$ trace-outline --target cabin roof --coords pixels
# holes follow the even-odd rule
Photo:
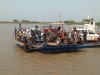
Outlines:
[[[84,19],[84,21],[94,21],[92,17],[91,19]]]

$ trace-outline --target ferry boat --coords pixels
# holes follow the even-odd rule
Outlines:
[[[63,32],[64,32],[64,28],[63,27],[64,23],[51,23],[49,26],[45,25],[47,26],[43,26],[43,32],[42,35],[43,35],[44,32],[44,34],[48,34],[48,38],[47,36],[43,41],[42,40],[39,41],[40,40],[36,41],[38,39],[39,35],[38,33],[37,33],[39,28],[39,30],[41,30],[37,25],[35,28],[31,28],[33,29],[37,31],[37,32],[34,31],[35,33],[34,34],[35,38],[32,38],[32,34],[31,33],[29,34],[31,38],[28,38],[24,37],[25,36],[27,36],[23,34],[23,36],[22,35],[21,33],[21,40],[20,38],[19,40],[20,36],[18,35],[18,31],[15,35],[15,40],[17,40],[17,41],[23,48],[26,52],[37,50],[40,51],[44,51],[42,52],[47,51],[56,51],[60,50],[61,51],[76,50],[86,48],[91,48],[100,47],[100,42],[99,38],[100,40],[100,35],[96,34],[95,31],[95,27],[94,29],[95,25],[95,21],[92,19],[88,19],[90,18],[83,20],[85,21],[84,25],[84,29],[80,29],[80,31],[84,32],[85,30],[89,31],[87,30],[91,30],[93,33],[88,34],[87,39],[91,41],[90,42],[88,42],[84,43],[82,36],[83,36],[83,33],[81,33],[81,37],[79,38],[80,40],[78,42],[74,39],[73,43],[67,42],[71,39],[70,38],[66,38],[64,33]],[[53,31],[57,30],[55,29],[59,27],[60,25],[60,29],[62,32],[62,34],[59,36],[52,35],[52,32],[49,36],[49,34],[51,30]],[[22,29],[20,24],[19,29],[21,31],[20,29]],[[41,43],[40,46],[38,42],[41,42]],[[44,37],[42,36],[39,37],[43,38]],[[90,39],[92,36],[92,39],[91,40]],[[44,42],[44,40],[45,40],[47,41]],[[53,40],[50,39],[54,38],[53,39]],[[41,35],[41,33],[39,34]],[[54,25],[56,26],[53,26]],[[66,34],[67,36],[67,33]]]

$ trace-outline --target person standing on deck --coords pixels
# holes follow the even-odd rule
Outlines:
[[[19,24],[19,30],[21,30],[21,24]]]
[[[38,26],[35,26],[35,35],[38,35]]]
[[[51,24],[49,29],[51,30]]]
[[[31,37],[32,43],[35,43],[36,39],[34,30],[31,29]]]
[[[46,41],[47,34],[45,32],[43,35],[44,44]]]
[[[39,45],[41,45],[41,33],[37,33],[39,34],[38,37]]]
[[[19,41],[22,41],[22,37],[23,33],[21,30],[18,31]]]
[[[28,27],[26,30],[26,34],[28,35],[30,31]]]
[[[83,34],[83,42],[86,43],[87,41],[86,37],[87,39],[86,35],[87,37],[87,32],[84,31]]]
[[[74,44],[78,44],[76,43],[77,39],[77,32],[76,27],[73,28],[74,40]]]
[[[72,43],[73,37],[73,32],[71,30],[69,33],[69,37]]]
[[[61,26],[59,26],[57,30],[59,33],[61,29]]]
[[[16,26],[14,32],[15,35],[15,39],[16,38],[17,30]]]

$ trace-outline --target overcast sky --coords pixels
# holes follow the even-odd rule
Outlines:
[[[0,21],[12,21],[14,19],[22,20],[39,21],[58,21],[60,20],[60,16],[59,16],[61,12],[61,19],[62,21],[67,20],[73,20],[79,22],[83,20],[85,18],[87,18],[88,13],[92,19],[93,17],[97,22],[100,18],[100,0],[0,0]]]

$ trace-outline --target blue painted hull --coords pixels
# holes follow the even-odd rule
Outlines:
[[[85,44],[73,45],[59,45],[53,46],[46,44],[42,45],[44,46],[38,48],[39,51],[51,51],[64,50],[76,50],[86,48],[91,48],[100,47],[100,45],[97,45],[93,44],[95,45],[89,44]]]
[[[100,43],[98,44],[93,43],[95,44],[79,44],[75,45],[73,44],[74,45],[67,44],[69,45],[65,44],[67,45],[62,44],[64,45],[51,45],[44,43],[46,44],[42,44],[42,46],[34,45],[28,44],[28,47],[25,47],[25,44],[24,44],[20,42],[19,42],[22,47],[24,47],[24,50],[27,52],[32,50],[45,51],[66,51],[73,50],[77,50],[85,48],[93,48],[100,47]]]

